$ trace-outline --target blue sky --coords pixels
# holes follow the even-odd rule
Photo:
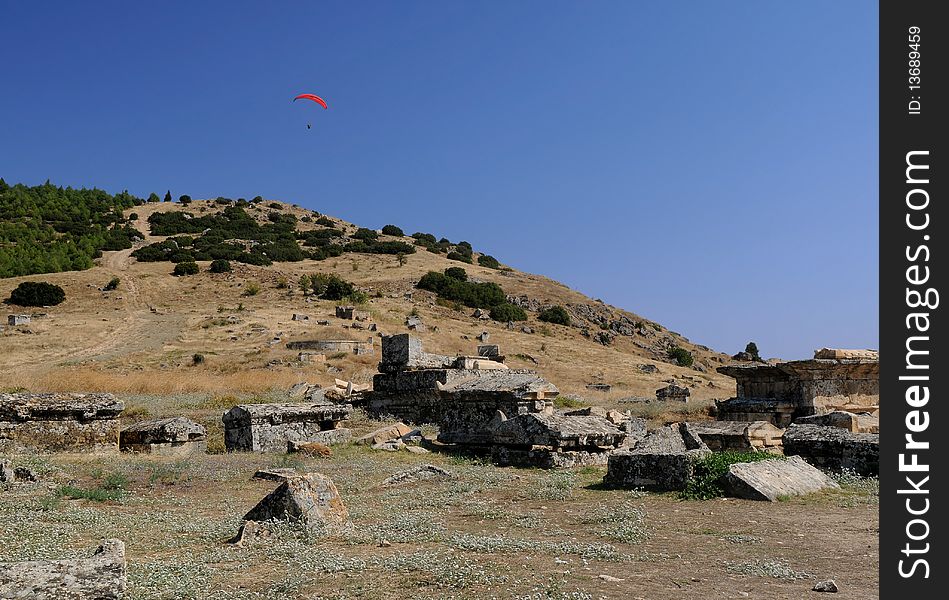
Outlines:
[[[408,2],[82,2],[1,2],[0,173],[8,182],[43,182],[160,194],[270,198],[289,201],[374,228],[389,223],[470,243],[515,267],[553,277],[581,291],[660,322],[695,341],[732,354],[754,339],[765,356],[808,357],[817,346],[878,347],[877,5],[864,1],[592,2],[537,1],[477,2],[433,1]],[[320,94],[331,109],[289,100],[300,91]]]

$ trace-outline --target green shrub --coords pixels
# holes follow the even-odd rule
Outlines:
[[[225,259],[216,259],[211,262],[209,267],[209,271],[213,273],[223,273],[232,271],[231,266],[229,261]]]
[[[758,361],[762,361],[759,352],[758,348],[755,342],[751,341],[746,345],[745,352],[752,356],[752,360]]]
[[[192,357],[192,363],[193,365],[197,365],[201,364],[205,362],[205,358],[203,354],[198,353],[194,353]]]
[[[702,500],[725,496],[724,479],[730,465],[737,463],[755,462],[772,458],[776,458],[775,455],[765,452],[747,452],[728,451],[724,452],[714,452],[698,460],[693,466],[693,474],[685,488],[680,494],[681,499]]]
[[[340,300],[353,295],[356,291],[355,287],[349,282],[334,274],[324,274],[320,273],[310,277],[310,285],[312,286],[313,294],[318,297],[329,300]]]
[[[449,300],[456,301],[473,308],[488,308],[496,306],[506,301],[506,296],[502,288],[494,283],[476,283],[458,280],[445,274],[432,271],[423,276],[415,287],[434,292],[440,297]]]
[[[378,233],[373,230],[365,228],[358,228],[356,232],[351,236],[355,239],[360,240],[367,242],[370,242],[378,240]]]
[[[444,274],[449,277],[463,282],[467,281],[468,277],[467,273],[464,268],[458,267],[450,267],[444,270]]]
[[[389,224],[391,225],[385,225],[382,229],[382,233],[387,235],[396,236],[400,236],[398,237],[404,236],[403,230],[397,226]]]
[[[186,205],[190,204],[192,202],[192,198],[188,195],[181,195],[179,198],[179,203]]]
[[[121,279],[118,277],[112,277],[106,286],[104,286],[103,291],[112,291],[117,289],[121,282]]]
[[[584,408],[589,405],[579,398],[564,396],[557,396],[553,402],[556,409],[573,409]]]
[[[490,315],[493,320],[501,322],[516,321],[523,321],[527,320],[527,316],[525,312],[521,307],[506,302],[490,308]]]
[[[437,241],[435,236],[428,233],[417,232],[410,236],[423,244],[427,243],[430,244],[435,244]]]
[[[256,282],[249,282],[245,284],[242,296],[255,296],[259,294],[261,290],[261,286]]]
[[[65,299],[65,292],[60,286],[46,282],[21,282],[11,293],[9,300],[12,304],[23,306],[51,306],[61,304]]]
[[[483,254],[478,257],[478,264],[485,267],[493,269],[498,269],[500,265],[499,261],[492,256]]]
[[[330,219],[324,216],[322,216],[317,219],[316,224],[327,227],[334,227],[335,223]]]
[[[176,264],[172,274],[175,276],[188,276],[197,274],[199,271],[199,266],[194,262],[180,262]]]
[[[272,202],[268,204],[269,208],[277,210],[281,210],[282,209],[282,205],[278,202]]]
[[[557,305],[545,309],[541,311],[538,318],[542,321],[562,325],[569,326],[571,323],[571,319],[569,313],[561,306]]]
[[[472,259],[471,255],[467,255],[456,251],[452,251],[447,254],[446,259],[453,260],[470,264],[472,263]]]
[[[688,367],[692,366],[694,360],[692,354],[688,351],[678,346],[672,346],[667,352],[668,358],[675,360],[679,366]]]

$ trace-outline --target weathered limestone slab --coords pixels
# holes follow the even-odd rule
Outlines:
[[[783,430],[766,421],[745,422],[741,421],[698,421],[689,423],[690,427],[712,451],[740,451],[763,450],[771,448],[780,448]]]
[[[265,522],[270,521],[289,521],[296,522],[307,528],[313,529],[343,525],[348,519],[348,512],[333,481],[328,477],[320,473],[310,473],[303,475],[288,475],[286,480],[262,500],[243,517],[245,521]]]
[[[865,476],[879,474],[879,434],[853,433],[842,428],[825,426],[792,424],[783,435],[784,454],[789,455],[799,455],[811,464],[823,470],[837,472],[849,470]]]
[[[225,427],[225,444],[228,451],[284,452],[288,441],[317,441],[324,443],[335,436],[344,434],[333,433],[339,426],[339,422],[348,418],[353,410],[350,404],[335,404],[310,403],[306,404],[252,404],[235,406],[221,417]]]
[[[453,476],[451,472],[447,470],[437,466],[429,464],[423,464],[400,472],[393,475],[384,480],[382,486],[394,486],[419,481],[442,480],[450,480]]]
[[[453,368],[460,369],[483,370],[507,370],[510,368],[500,362],[491,359],[480,357],[476,357],[458,356],[453,363]]]
[[[845,411],[834,411],[824,414],[807,416],[798,418],[794,422],[798,424],[806,424],[837,427],[856,433],[879,433],[879,417],[865,413],[861,414],[857,414]]]
[[[822,348],[814,351],[814,359],[848,359],[871,360],[879,360],[879,352],[874,350],[850,349],[840,349]]]
[[[305,314],[296,313],[292,313],[292,321],[307,321],[309,320],[309,316]]]
[[[305,340],[295,341],[287,343],[287,348],[291,350],[310,350],[320,352],[343,352],[357,354],[373,354],[374,350],[373,339],[374,338],[370,337],[365,340]]]
[[[355,308],[352,306],[335,306],[335,316],[340,319],[353,320],[354,318]]]
[[[421,369],[440,369],[452,367],[456,357],[443,356],[424,352],[420,340],[408,334],[398,334],[382,337],[382,359],[379,365],[380,373],[395,373],[399,371]]]
[[[696,438],[683,423],[664,427],[651,431],[630,450],[620,449],[609,455],[604,483],[609,486],[629,488],[640,488],[653,491],[675,491],[684,489],[692,476],[694,462],[711,451],[703,444],[696,446]]]
[[[491,358],[500,356],[500,350],[498,345],[494,344],[483,344],[477,346],[477,353],[479,357]]]
[[[0,563],[0,598],[32,600],[118,600],[122,598],[127,586],[127,570],[124,543],[116,538],[103,541],[90,558],[62,560],[43,560]]]
[[[595,415],[575,416],[560,414],[528,413],[507,418],[501,413],[500,419],[490,424],[489,443],[499,445],[521,447],[542,446],[567,449],[612,449],[620,445],[627,435],[607,419]]]
[[[730,465],[725,480],[725,488],[730,495],[751,500],[777,501],[781,497],[796,496],[839,487],[834,481],[818,469],[812,466],[799,456],[792,456],[786,459],[772,459],[748,463],[738,463]]]
[[[611,454],[607,451],[568,450],[548,448],[521,449],[504,446],[493,446],[491,455],[492,461],[499,466],[511,466],[550,469],[567,469],[586,466],[602,466],[606,465]]]
[[[371,445],[381,444],[394,439],[399,439],[410,434],[415,430],[402,422],[380,428],[355,440],[355,444],[360,445]]]
[[[13,326],[27,325],[31,323],[31,318],[29,315],[17,314],[8,315],[8,325]]]
[[[185,417],[173,417],[169,418],[144,421],[132,425],[121,431],[120,436],[120,447],[121,451],[168,455],[183,456],[206,452],[206,432],[204,427]]]
[[[0,394],[0,449],[17,452],[50,451],[117,452],[119,447],[119,417],[125,405],[111,394],[27,393]]]

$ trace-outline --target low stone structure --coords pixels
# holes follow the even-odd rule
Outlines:
[[[800,456],[813,465],[823,470],[832,472],[851,471],[864,476],[877,475],[879,471],[879,434],[854,433],[838,427],[811,425],[792,424],[785,432],[783,436],[784,453],[789,456],[794,455]]]
[[[689,423],[691,430],[695,432],[712,451],[749,451],[780,450],[782,444],[781,440],[784,430],[776,427],[768,421],[753,421],[749,422],[733,421],[700,421]]]
[[[717,404],[719,418],[723,420],[769,420],[778,427],[785,427],[796,418],[840,410],[856,412],[873,412],[879,408],[879,360],[876,352],[826,349],[815,351],[815,359],[766,364],[744,364],[719,367],[718,372],[734,377],[737,382],[737,397]]]
[[[748,463],[737,463],[730,465],[725,478],[725,489],[728,494],[736,497],[753,500],[776,501],[784,497],[796,496],[839,487],[833,480],[798,456],[793,456],[786,459],[773,459]]]
[[[802,417],[795,420],[794,423],[838,427],[854,433],[879,433],[879,417],[866,413],[857,414],[845,411],[834,411],[825,414]]]
[[[292,320],[295,321],[307,321],[309,320],[309,316],[304,314],[294,313],[292,315]]]
[[[632,488],[640,488],[652,491],[678,491],[684,489],[692,476],[694,464],[698,459],[709,454],[710,450],[690,428],[686,422],[651,430],[630,449],[621,449],[609,455],[604,484],[611,487]]]
[[[8,325],[12,326],[29,325],[31,322],[31,318],[29,315],[19,314],[12,314],[8,316]]]
[[[374,342],[372,336],[364,340],[341,340],[337,339],[331,340],[304,340],[289,342],[286,347],[291,350],[310,350],[322,353],[331,352],[339,352],[350,353],[360,355],[374,353]]]
[[[70,451],[93,452],[119,452],[120,415],[125,405],[111,394],[43,393],[16,393],[12,394],[0,394],[0,451],[23,452],[53,452]]]
[[[118,600],[123,598],[127,585],[127,569],[124,543],[116,538],[103,541],[90,558],[59,560],[40,560],[17,562],[0,562],[0,598],[40,600]]]
[[[656,390],[656,397],[657,401],[675,401],[688,402],[691,392],[689,388],[674,383]]]
[[[340,426],[341,422],[349,417],[352,411],[352,404],[309,403],[305,404],[251,404],[235,406],[222,416],[225,429],[225,445],[228,451],[285,452],[289,441],[319,442],[326,445],[347,442],[351,437],[351,431]]]
[[[340,319],[353,320],[354,318],[355,308],[352,306],[335,306],[335,316]]]
[[[205,453],[207,448],[206,432],[204,427],[185,417],[172,417],[138,422],[121,431],[119,444],[122,451],[177,456],[186,456]]]
[[[373,391],[364,395],[364,405],[371,414],[396,416],[408,423],[433,423],[439,426],[438,443],[461,446],[473,451],[489,453],[500,463],[553,467],[603,463],[608,452],[616,448],[627,435],[612,422],[595,415],[571,416],[555,413],[552,401],[559,393],[556,387],[533,371],[508,369],[501,363],[482,357],[454,357],[425,353],[418,339],[406,334],[383,337],[380,371],[373,379]]]
[[[306,363],[321,363],[326,361],[326,357],[324,353],[304,352],[300,352],[298,355],[298,361]]]

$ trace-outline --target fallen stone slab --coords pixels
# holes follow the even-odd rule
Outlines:
[[[382,485],[387,486],[399,485],[411,482],[429,480],[450,480],[453,476],[451,472],[440,467],[430,464],[423,464],[394,474],[383,481]]]
[[[292,440],[288,442],[287,453],[299,453],[311,456],[317,456],[328,457],[332,455],[331,449],[326,445],[318,442],[302,441],[296,441]]]
[[[730,465],[725,478],[725,489],[731,496],[752,500],[776,501],[781,497],[797,496],[828,489],[840,488],[833,480],[818,469],[812,466],[799,456],[793,456],[786,459],[779,458],[747,463],[737,463]]]
[[[309,529],[341,525],[348,520],[348,512],[333,481],[328,477],[320,473],[309,473],[304,475],[291,475],[272,492],[264,498],[244,516],[244,520],[261,523],[269,521],[288,521],[298,523]]]
[[[138,422],[121,431],[120,436],[120,447],[121,451],[182,456],[206,452],[206,431],[204,427],[185,417],[172,417]]]
[[[274,468],[270,469],[262,469],[255,472],[251,479],[274,481],[278,481],[282,482],[287,480],[288,478],[299,474],[295,469],[289,468]]]
[[[380,428],[368,434],[356,439],[354,443],[358,445],[367,445],[374,446],[412,434],[416,430],[404,423],[400,422],[392,425]]]
[[[594,414],[578,415],[532,413],[518,415],[508,418],[498,411],[499,418],[488,425],[492,429],[489,443],[510,446],[543,446],[557,448],[586,449],[611,449],[620,445],[626,437],[625,433],[605,418]]]
[[[842,410],[838,410],[823,414],[806,416],[795,419],[794,423],[825,426],[838,427],[854,433],[879,433],[879,417],[866,413],[854,413]]]
[[[124,543],[116,538],[103,541],[90,558],[59,560],[43,560],[0,563],[0,598],[9,599],[52,600],[117,600],[122,598],[127,586],[127,572]]]
[[[827,593],[836,593],[839,591],[837,585],[834,580],[828,580],[824,581],[821,581],[817,583],[812,587],[812,591]]]
[[[839,472],[847,470],[863,476],[879,475],[879,434],[861,433],[853,433],[842,428],[814,425],[792,424],[785,432],[782,438],[785,455],[799,455],[809,463],[825,471]]]
[[[780,448],[783,430],[776,427],[769,421],[699,421],[689,422],[689,426],[712,451],[740,451],[763,450],[771,448]]]

